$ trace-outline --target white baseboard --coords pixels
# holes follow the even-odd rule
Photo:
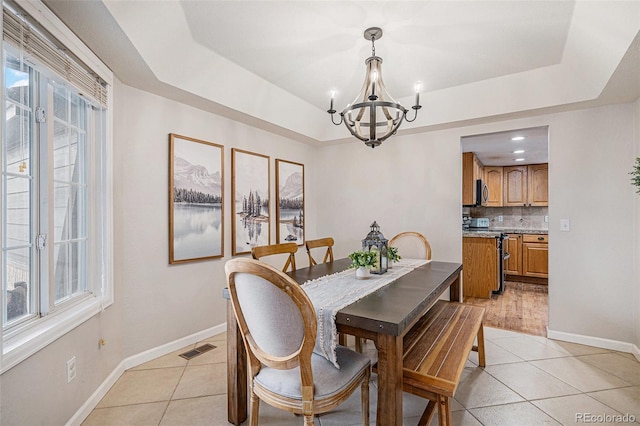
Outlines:
[[[129,369],[159,357],[180,349],[186,346],[208,338],[226,331],[226,323],[207,329],[201,331],[146,351],[130,357],[124,360],[125,364],[125,369]]]
[[[639,356],[638,347],[631,343],[596,337],[564,332],[547,329],[547,337],[551,339],[563,341],[585,345],[628,353],[632,353],[637,357]]]
[[[180,349],[190,344],[193,344],[226,331],[226,323],[224,323],[204,330],[132,356],[127,358],[120,362],[89,398],[71,418],[66,424],[66,426],[80,426],[110,389],[117,381],[126,370],[137,366],[154,359]]]
[[[637,346],[639,345],[633,345],[632,350],[632,352],[631,352],[640,363],[640,347]]]

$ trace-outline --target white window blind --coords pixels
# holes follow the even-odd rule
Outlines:
[[[25,62],[31,60],[38,64],[45,65],[56,72],[79,90],[82,95],[90,98],[106,108],[108,99],[106,83],[87,67],[67,53],[63,47],[58,47],[58,43],[52,37],[48,38],[27,21],[28,16],[18,16],[4,5],[3,10],[3,39],[23,51]]]

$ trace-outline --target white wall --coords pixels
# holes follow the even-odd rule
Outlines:
[[[462,258],[461,232],[461,149],[457,130],[400,137],[393,137],[374,150],[359,142],[329,146],[319,149],[318,216],[318,233],[327,236],[333,236],[336,242],[335,255],[342,257],[361,247],[361,240],[366,237],[371,223],[376,220],[387,240],[402,231],[418,231],[425,235],[431,244],[433,259],[460,262]]]
[[[116,182],[116,195],[122,202],[122,226],[117,229],[117,240],[122,241],[123,271],[119,289],[124,295],[124,319],[126,326],[124,355],[129,356],[225,322],[225,305],[221,291],[225,286],[224,262],[231,257],[231,148],[239,148],[270,156],[271,178],[271,242],[275,244],[275,159],[279,158],[305,164],[307,236],[313,237],[315,218],[315,148],[246,126],[179,103],[120,84],[116,87],[118,98],[116,109],[116,128],[117,162],[121,171]],[[224,259],[168,265],[168,136],[169,132],[224,145],[224,186],[225,194],[224,229]],[[306,264],[306,255],[303,249],[298,252],[297,259],[300,265]]]
[[[628,350],[634,339],[634,313],[637,308],[633,277],[633,247],[638,237],[633,233],[635,221],[633,188],[629,184],[628,167],[634,151],[633,132],[633,105],[625,104],[454,129],[392,138],[374,151],[357,142],[320,149],[318,168],[323,174],[318,190],[318,232],[336,238],[338,257],[359,247],[371,221],[376,219],[387,237],[404,230],[416,230],[426,235],[432,245],[434,260],[461,261],[461,178],[460,137],[471,135],[544,125],[550,125],[549,183],[550,187],[549,227],[550,243],[550,321],[549,328],[567,338],[586,336],[626,343]],[[571,232],[559,232],[560,218],[570,218]]]
[[[635,311],[635,338],[634,342],[635,346],[634,351],[635,356],[640,360],[640,194],[635,194],[635,204],[634,217],[635,219],[633,236],[635,236],[634,267]],[[634,158],[640,157],[640,98],[634,104],[634,129],[635,151]]]
[[[587,336],[629,343],[633,341],[634,320],[633,250],[634,240],[634,196],[628,173],[633,156],[633,108],[630,104],[557,114],[550,123],[550,166],[549,171],[550,193],[550,330],[577,336]],[[563,218],[571,219],[571,232],[559,232],[559,221]]]
[[[97,316],[84,323],[0,376],[0,422],[3,426],[46,425],[63,425],[71,418],[124,358],[122,344],[125,333],[122,320],[122,298],[118,296],[118,290],[116,286],[116,300],[113,305]],[[76,379],[70,383],[66,383],[66,363],[72,356],[76,356]],[[107,344],[101,348],[98,343],[102,336]],[[117,268],[115,282],[120,282]]]

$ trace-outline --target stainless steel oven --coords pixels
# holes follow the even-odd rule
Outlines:
[[[504,233],[500,233],[500,235],[496,237],[497,243],[497,277],[496,277],[498,285],[497,290],[493,291],[493,294],[502,294],[504,291],[505,276],[506,276],[505,272],[506,260],[509,259],[510,255],[507,251],[507,245],[508,235]]]

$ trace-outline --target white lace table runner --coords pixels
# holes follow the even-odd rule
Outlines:
[[[302,287],[310,298],[315,308],[318,322],[316,345],[314,351],[326,358],[339,368],[336,358],[337,334],[335,319],[338,311],[397,279],[430,261],[422,259],[402,259],[398,262],[395,262],[392,269],[381,275],[374,274],[368,279],[357,279],[355,275],[355,269],[348,269],[344,271],[305,282]]]

